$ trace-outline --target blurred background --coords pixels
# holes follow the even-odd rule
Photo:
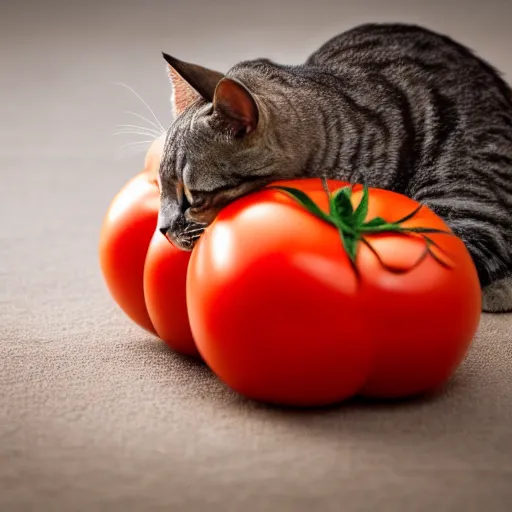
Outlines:
[[[115,83],[122,82],[131,86],[147,100],[165,126],[169,121],[168,99],[170,90],[160,52],[165,51],[179,58],[224,71],[240,60],[267,57],[283,63],[300,63],[330,37],[357,24],[373,21],[399,21],[417,23],[445,33],[470,46],[510,77],[512,70],[510,55],[512,8],[511,0],[490,0],[483,2],[468,0],[279,0],[161,0],[135,1],[91,0],[87,2],[58,0],[3,1],[0,8],[1,116],[1,146],[14,149],[21,136],[25,142],[24,152],[35,151],[34,145],[46,155],[62,155],[80,146],[86,159],[101,154],[103,159],[131,140],[111,137],[116,124],[131,122],[122,112],[132,109],[145,116],[150,114],[135,97]]]
[[[185,0],[157,0],[139,1],[91,0],[87,2],[59,0],[18,0],[0,2],[0,147],[2,152],[1,185],[11,199],[0,203],[0,216],[19,213],[23,222],[56,221],[45,213],[45,201],[39,185],[50,184],[70,197],[76,175],[80,175],[80,195],[98,203],[98,212],[122,181],[141,168],[146,143],[125,146],[148,138],[132,134],[112,136],[118,124],[149,125],[126,110],[156,120],[139,99],[118,82],[129,85],[148,102],[165,128],[170,121],[169,97],[170,89],[160,51],[165,51],[179,58],[225,72],[239,60],[267,57],[282,63],[300,63],[330,37],[357,24],[373,21],[397,21],[417,23],[447,34],[468,45],[503,72],[507,79],[512,72],[510,54],[512,7],[510,0],[490,0],[483,2],[468,0],[344,0]],[[50,174],[36,173],[34,167],[44,159],[51,159]],[[93,226],[101,217],[83,219],[75,208],[76,224]],[[13,231],[21,228],[14,220],[10,224]],[[78,156],[72,163],[64,159],[70,155]],[[104,187],[97,187],[96,179],[104,180]]]

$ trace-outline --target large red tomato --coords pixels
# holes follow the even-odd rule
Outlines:
[[[402,195],[378,189],[370,189],[367,207],[356,209],[363,196],[362,187],[355,187],[347,204],[340,199],[340,215],[359,215],[359,222],[367,225],[363,240],[357,245],[345,235],[343,245],[339,230],[308,211],[285,191],[268,188],[240,199],[224,209],[200,239],[190,260],[187,282],[187,303],[193,334],[200,353],[215,373],[232,388],[253,399],[291,405],[319,405],[337,402],[356,394],[374,397],[402,397],[435,389],[449,379],[464,357],[479,323],[481,298],[477,274],[469,254],[461,240],[450,234],[428,233],[368,233],[380,226],[406,216],[418,207],[418,203]],[[302,190],[326,213],[330,204],[319,180],[310,179],[280,184]],[[443,221],[424,206],[411,218],[399,225],[407,229],[420,227],[449,230]],[[331,192],[343,186],[342,182],[329,182]],[[353,263],[345,247],[356,257]]]
[[[191,333],[186,306],[186,274],[190,253],[178,250],[166,240],[156,228],[159,205],[159,191],[156,180],[156,175],[162,154],[163,138],[156,140],[148,152],[144,171],[130,180],[113,199],[105,217],[101,233],[99,250],[101,267],[107,286],[113,297],[125,313],[140,326],[156,334],[174,349],[188,355],[198,355]]]

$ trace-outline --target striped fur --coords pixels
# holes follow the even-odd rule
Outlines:
[[[369,24],[354,28],[330,40],[300,66],[282,66],[265,59],[243,62],[233,67],[226,75],[247,87],[259,108],[259,121],[256,131],[242,141],[231,138],[211,120],[212,105],[205,100],[194,102],[170,127],[162,170],[164,208],[172,214],[177,232],[187,223],[177,207],[176,182],[193,190],[206,193],[229,189],[247,181],[259,186],[266,180],[323,175],[404,193],[425,204],[442,217],[466,244],[475,263],[484,293],[484,308],[493,311],[512,310],[512,92],[494,69],[463,46],[446,37],[415,26],[396,24]],[[166,223],[171,217],[161,213]]]

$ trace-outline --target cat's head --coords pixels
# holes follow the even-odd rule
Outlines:
[[[191,250],[203,227],[211,222],[222,207],[240,196],[263,186],[278,177],[278,166],[268,126],[268,114],[260,98],[239,81],[214,71],[180,61],[164,53],[172,86],[172,104],[174,120],[168,131],[159,173],[161,196],[161,205],[158,228],[177,246],[186,250]]]

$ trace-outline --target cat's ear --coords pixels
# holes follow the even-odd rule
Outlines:
[[[172,96],[172,106],[175,116],[180,114],[197,99],[201,97],[209,102],[213,101],[215,90],[217,85],[223,77],[223,74],[197,65],[184,62],[177,59],[163,52],[163,56],[167,63],[168,67],[168,75],[171,82],[173,91]]]
[[[240,83],[229,78],[223,78],[218,84],[216,88],[213,101],[214,109],[223,119],[227,124],[233,134],[238,137],[242,137],[250,133],[256,129],[259,115],[258,108],[254,99],[250,92]]]

